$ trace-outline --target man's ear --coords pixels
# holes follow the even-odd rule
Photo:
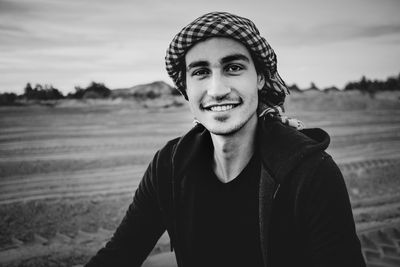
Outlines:
[[[260,90],[264,87],[265,83],[265,78],[263,74],[257,74],[257,86],[258,90]]]

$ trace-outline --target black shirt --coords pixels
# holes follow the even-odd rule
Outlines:
[[[263,266],[260,247],[258,209],[259,205],[258,201],[258,197],[260,170],[260,162],[258,156],[253,156],[248,164],[237,177],[228,183],[224,183],[218,180],[212,169],[211,160],[213,156],[209,154],[202,162],[201,167],[195,172],[196,184],[196,198],[194,214],[194,257],[193,261],[196,266]]]

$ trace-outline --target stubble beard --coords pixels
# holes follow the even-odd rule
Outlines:
[[[256,112],[251,116],[250,116],[244,121],[242,121],[233,125],[226,129],[225,130],[223,125],[219,127],[207,127],[205,124],[204,126],[209,132],[215,135],[218,135],[227,137],[232,136],[239,132],[241,130],[246,126],[247,126],[251,119],[255,116],[257,116]],[[223,123],[228,120],[230,119],[228,118],[216,118],[214,119],[218,121],[218,123]],[[223,129],[218,129],[221,127]]]

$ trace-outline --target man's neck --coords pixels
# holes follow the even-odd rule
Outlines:
[[[221,182],[226,183],[237,177],[249,162],[254,153],[257,123],[257,118],[250,120],[241,130],[232,135],[226,136],[210,134],[211,136],[214,148],[213,159],[213,171]]]

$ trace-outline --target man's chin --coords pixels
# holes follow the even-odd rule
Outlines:
[[[205,125],[205,127],[211,134],[225,136],[231,136],[238,132],[242,127],[239,125],[234,125],[230,124],[232,125]]]
[[[221,114],[220,116],[213,116],[212,119],[203,117],[203,121],[199,121],[209,132],[215,135],[227,136],[231,136],[236,134],[244,128],[248,128],[246,125],[250,126],[249,121],[254,118],[256,122],[257,118],[255,113],[255,117],[250,117],[246,120],[242,119],[238,119],[232,114],[226,115],[226,116]]]

